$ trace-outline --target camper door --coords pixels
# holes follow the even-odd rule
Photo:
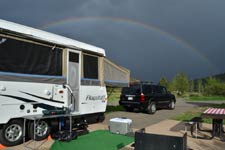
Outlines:
[[[80,111],[78,110],[79,106],[79,96],[80,78],[80,52],[78,51],[72,50],[68,50],[67,60],[68,64],[67,68],[67,82],[70,86],[72,90],[73,94],[69,99],[69,106],[71,106],[73,111]]]

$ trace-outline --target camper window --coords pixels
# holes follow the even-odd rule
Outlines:
[[[98,79],[98,57],[90,55],[88,55],[84,54],[83,57],[83,76],[84,78],[93,79]]]
[[[0,72],[20,73],[24,74],[43,75],[58,76],[62,76],[62,50],[56,47],[53,49],[50,47],[40,45],[19,40],[9,38],[5,38],[0,36],[0,41],[2,41],[0,45]]]

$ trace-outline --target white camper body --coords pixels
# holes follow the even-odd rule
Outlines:
[[[120,67],[105,59],[105,50],[100,48],[57,35],[25,26],[2,20],[0,20],[0,108],[0,143],[9,146],[15,145],[21,143],[23,129],[21,126],[21,119],[25,116],[42,115],[44,110],[66,109],[74,116],[74,120],[80,118],[85,119],[91,116],[99,121],[106,109],[107,99],[106,85],[128,85],[129,79],[129,71],[124,68]],[[39,136],[39,139],[43,139],[49,133],[46,125],[42,132]],[[52,120],[43,120],[37,130],[45,124],[52,127]],[[112,65],[115,69],[109,69]],[[114,72],[118,72],[116,76]],[[30,128],[28,123],[28,128]]]

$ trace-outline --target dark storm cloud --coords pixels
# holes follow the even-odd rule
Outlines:
[[[108,57],[118,63],[132,70],[132,75],[138,78],[157,81],[163,75],[171,78],[175,73],[183,71],[187,73],[191,78],[210,75],[217,73],[224,72],[225,41],[223,42],[225,38],[225,9],[224,11],[225,1],[221,0],[212,1],[212,0],[157,0],[101,0],[68,0],[60,1],[50,0],[46,1],[42,0],[37,1],[23,0],[18,1],[10,0],[5,1],[1,1],[0,10],[0,18],[35,27],[40,27],[46,24],[67,18],[72,18],[90,16],[98,16],[130,19],[136,22],[140,22],[157,27],[164,31],[168,32],[171,36],[165,35],[151,28],[146,28],[141,25],[123,22],[106,20],[93,20],[76,22],[72,24],[53,28],[48,28],[47,30],[73,38],[105,48]],[[173,38],[175,36],[189,44],[193,49]],[[196,53],[194,49],[198,50],[202,56]]]
[[[152,30],[147,30],[144,28],[140,28],[136,26],[124,24],[107,23],[101,24],[102,23],[96,24],[100,28],[95,28],[96,30],[89,29],[88,22],[84,22],[88,24],[81,23],[71,26],[71,30],[73,28],[80,29],[76,31],[77,35],[76,35],[80,40],[84,40],[88,37],[92,35],[98,35],[98,39],[91,39],[87,42],[90,43],[100,45],[104,47],[111,47],[107,52],[108,57],[112,59],[116,58],[118,63],[128,67],[135,71],[132,72],[133,75],[143,79],[149,80],[153,79],[157,80],[159,76],[163,75],[171,78],[176,72],[191,70],[190,74],[196,76],[204,76],[209,70],[213,71],[214,69],[210,66],[208,62],[203,59],[195,52],[191,51],[181,43],[177,43],[177,42],[167,37],[160,35],[156,31]],[[117,31],[110,29],[114,29],[117,28]],[[107,24],[107,28],[103,27]],[[70,26],[66,27],[70,29]],[[201,69],[201,72],[197,71]]]

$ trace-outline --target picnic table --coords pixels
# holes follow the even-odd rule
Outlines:
[[[215,136],[219,137],[222,141],[225,141],[225,138],[223,136],[224,131],[223,126],[223,119],[225,119],[225,109],[223,108],[209,108],[206,110],[201,114],[201,118],[211,118],[213,120],[212,125],[212,137],[210,138],[214,138]]]

